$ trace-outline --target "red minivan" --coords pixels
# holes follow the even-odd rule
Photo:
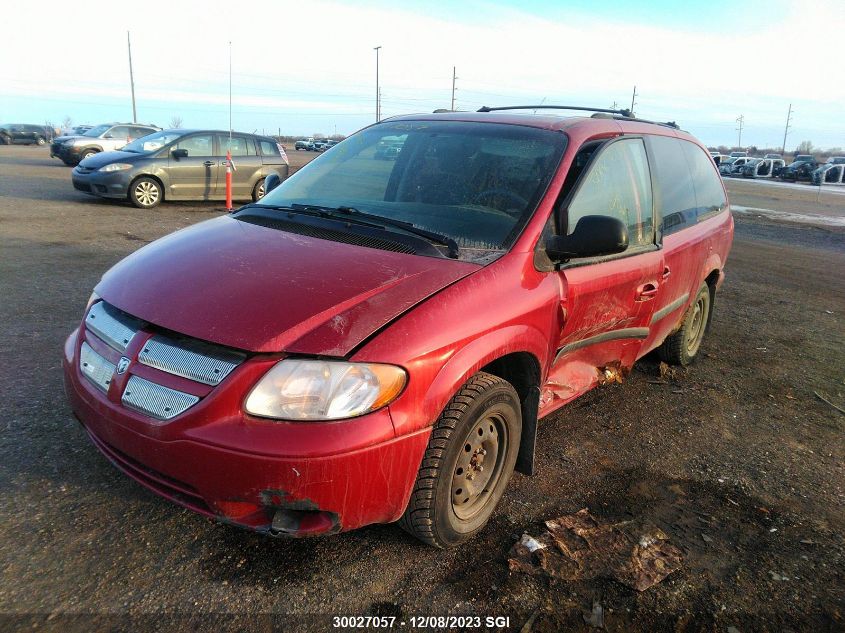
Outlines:
[[[64,352],[65,387],[73,409],[94,443],[114,465],[152,491],[217,520],[273,535],[308,536],[394,521],[429,545],[454,546],[479,531],[491,516],[514,470],[532,474],[538,421],[656,348],[665,361],[685,365],[695,358],[708,325],[732,240],[733,224],[723,184],[705,147],[675,126],[639,120],[624,111],[569,117],[483,109],[479,112],[407,116],[386,120],[360,131],[311,162],[256,203],[169,235],[135,252],[106,273],[96,287],[79,328],[67,339]]]

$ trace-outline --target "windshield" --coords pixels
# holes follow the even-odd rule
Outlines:
[[[84,136],[91,137],[97,137],[104,133],[112,127],[111,125],[100,125],[92,128],[83,134]]]
[[[732,164],[737,161],[737,157],[730,157],[728,158],[721,163],[724,165],[728,164]]]
[[[258,205],[283,206],[298,204],[353,208],[366,213],[411,223],[416,227],[452,238],[459,245],[462,259],[480,259],[505,250],[511,245],[535,209],[558,165],[566,143],[563,133],[522,126],[484,123],[429,121],[412,121],[379,124],[363,130],[308,164],[262,199]]]
[[[121,151],[137,153],[143,153],[155,151],[185,135],[186,131],[174,131],[163,131],[144,136],[124,146]]]

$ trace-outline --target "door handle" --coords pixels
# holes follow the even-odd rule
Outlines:
[[[662,275],[663,280],[664,280],[668,279],[671,273],[670,267],[668,265],[664,267]]]
[[[212,161],[208,160],[203,163],[205,167],[206,166],[213,166],[216,164],[215,161]]]
[[[641,302],[653,299],[658,294],[658,284],[655,282],[648,282],[638,287],[636,300]]]

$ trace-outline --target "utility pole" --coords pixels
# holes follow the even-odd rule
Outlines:
[[[134,79],[132,62],[130,34],[127,30],[127,39],[129,62],[130,79],[131,91],[132,105],[133,123],[137,123],[136,104],[135,98]]]
[[[456,68],[457,67],[453,66],[452,90],[451,97],[451,111],[455,111],[455,101],[456,79],[457,79],[456,74]]]
[[[633,91],[631,106],[630,110],[633,116],[635,105],[636,105],[637,89],[635,84]]]
[[[230,146],[231,148],[232,134],[232,67],[232,44],[229,40],[229,136]]]
[[[381,113],[380,110],[380,98],[381,94],[379,84],[379,51],[382,47],[377,45],[374,49],[376,53],[376,122],[379,122]]]
[[[782,147],[782,155],[786,154],[785,153],[785,147],[787,135],[790,128],[791,119],[792,113],[791,104],[790,102],[789,107],[788,114],[786,122]]]
[[[741,140],[744,123],[744,115],[740,115],[736,120],[739,125],[737,129],[738,133],[738,148],[742,148]]]

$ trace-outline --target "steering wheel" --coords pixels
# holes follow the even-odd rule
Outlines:
[[[485,197],[495,195],[503,195],[516,202],[524,207],[528,205],[528,200],[509,190],[500,188],[495,188],[483,191],[473,197],[472,202],[474,204]]]

